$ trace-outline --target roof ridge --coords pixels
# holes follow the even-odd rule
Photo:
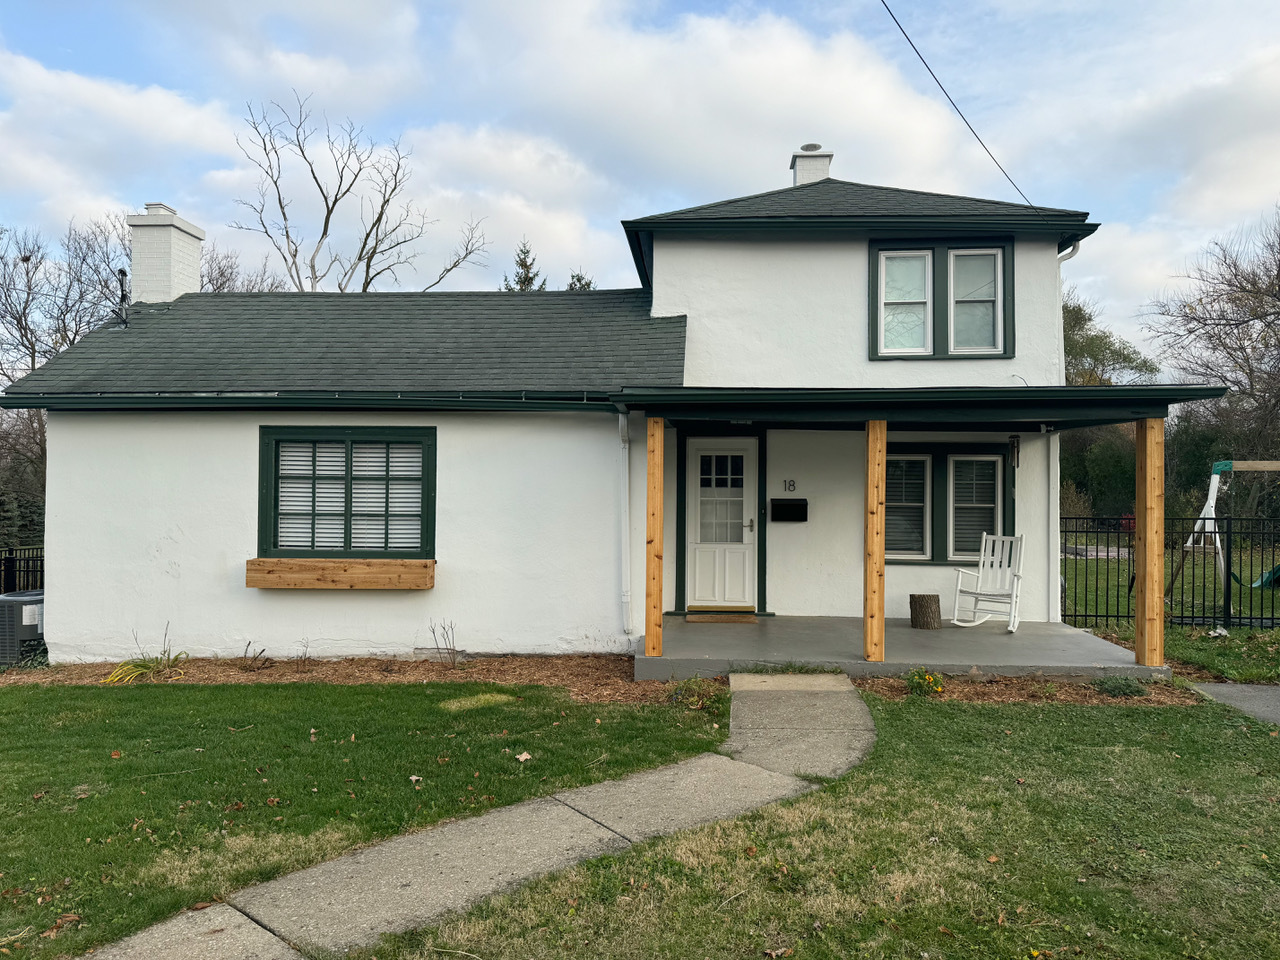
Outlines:
[[[992,208],[992,213],[1017,211],[1027,213],[1039,212],[1087,218],[1088,213],[1084,211],[986,198],[851,181],[829,177],[820,180],[687,207],[638,218],[631,222],[638,223],[660,221],[672,218],[686,218],[701,211],[709,212],[718,211],[729,214],[735,206],[759,200],[816,191],[832,185],[846,186],[888,195],[924,197],[948,201],[962,201]]]

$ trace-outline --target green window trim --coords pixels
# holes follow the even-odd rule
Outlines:
[[[435,559],[436,431],[434,427],[304,427],[262,426],[260,430],[258,556],[264,558]],[[352,489],[353,477],[353,443],[420,443],[422,451],[421,476],[421,490],[419,546],[415,549],[350,549],[352,520],[362,512],[354,509]],[[343,548],[324,547],[313,549],[284,548],[278,547],[280,477],[278,469],[280,444],[285,442],[345,443]],[[389,483],[390,473],[370,478]],[[384,515],[391,516],[388,502]]]
[[[888,458],[905,457],[916,459],[929,457],[929,477],[928,556],[911,556],[886,554],[886,563],[894,565],[921,565],[960,566],[977,564],[977,555],[952,554],[951,491],[951,464],[956,459],[992,459],[997,461],[998,504],[997,515],[1001,535],[1013,535],[1015,531],[1015,495],[1016,471],[1009,468],[1008,446],[1004,444],[939,444],[889,443],[887,451]]]
[[[1011,237],[945,240],[874,240],[869,245],[868,300],[868,340],[870,360],[1007,359],[1015,357],[1014,245]],[[930,324],[926,331],[926,347],[922,350],[882,351],[880,339],[882,320],[881,279],[882,265],[885,254],[902,256],[929,255],[929,269],[927,299]],[[952,347],[954,294],[952,289],[953,253],[997,253],[999,280],[997,294],[997,336],[1000,350],[985,350]]]

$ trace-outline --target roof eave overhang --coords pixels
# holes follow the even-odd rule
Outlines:
[[[75,393],[47,394],[27,393],[0,395],[0,408],[26,408],[73,411],[178,410],[360,410],[557,411],[585,411],[614,412],[617,408],[610,391],[597,389],[584,391],[513,391],[449,393],[309,391],[300,392],[136,393]]]
[[[1227,393],[1224,387],[1193,385],[1141,385],[1105,387],[1060,387],[861,389],[686,388],[655,390],[628,388],[613,396],[619,410],[642,410],[648,415],[677,420],[725,420],[760,423],[860,426],[870,420],[885,420],[893,428],[949,431],[980,430],[1025,431],[1060,430],[1167,417],[1171,405],[1220,397]]]
[[[1050,217],[1035,220],[982,217],[923,218],[919,217],[861,217],[806,217],[645,219],[622,222],[642,283],[650,285],[651,264],[646,263],[642,251],[642,236],[652,237],[655,232],[709,232],[726,233],[767,230],[771,231],[823,233],[828,232],[859,233],[890,238],[1017,235],[1037,235],[1055,238],[1061,252],[1094,233],[1101,225],[1074,218]]]

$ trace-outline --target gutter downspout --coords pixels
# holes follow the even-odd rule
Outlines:
[[[624,635],[631,636],[633,632],[631,610],[630,486],[629,480],[630,462],[629,414],[620,412],[618,416],[619,437],[621,446],[620,500],[620,510],[621,578],[622,582],[621,607]]]
[[[1073,258],[1079,252],[1080,244],[1078,240],[1072,244],[1070,249],[1058,257],[1058,263],[1061,264]]]

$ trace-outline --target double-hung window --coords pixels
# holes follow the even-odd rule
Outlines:
[[[262,427],[261,432],[260,476],[259,555],[265,557],[370,558],[433,558],[434,549],[435,428],[324,428]]]
[[[895,244],[872,242],[869,339],[871,359],[905,358],[1013,357],[1012,243],[1000,242]]]
[[[885,552],[888,557],[906,559],[928,559],[931,555],[931,536],[930,457],[926,455],[889,457],[886,466],[886,506],[885,523],[886,539]]]
[[[948,480],[949,500],[948,509],[948,559],[976,558],[979,553],[983,533],[999,534],[1001,530],[1001,458],[997,456],[950,456],[948,460]]]
[[[987,445],[950,446],[932,445],[901,445],[887,456],[885,500],[885,556],[891,560],[941,563],[974,560],[979,555],[982,533],[1003,534],[1011,521],[1012,495],[1006,486],[1004,456]]]
[[[886,354],[932,354],[933,325],[932,256],[931,251],[884,251],[880,260],[880,285],[883,292],[879,315],[881,353]]]

